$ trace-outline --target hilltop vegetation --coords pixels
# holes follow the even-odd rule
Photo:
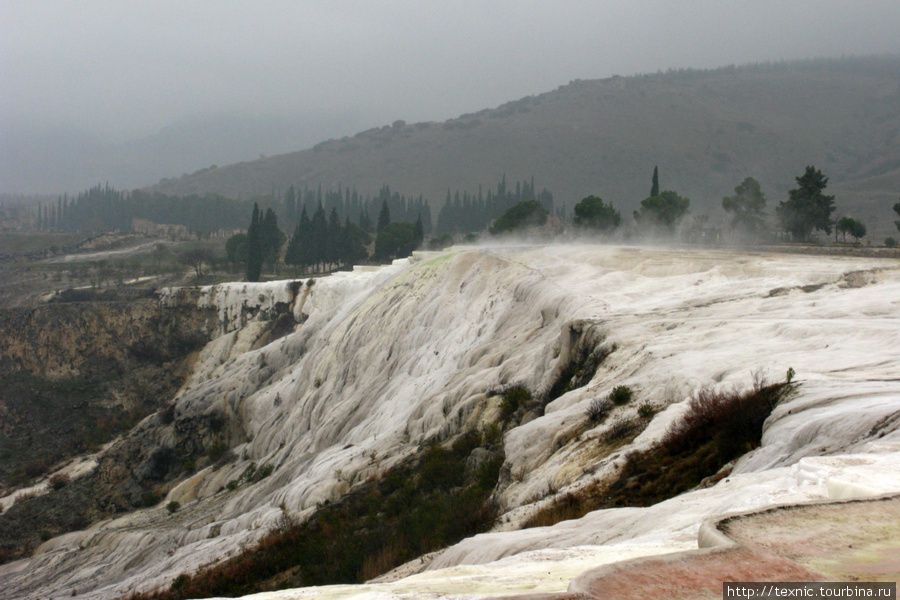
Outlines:
[[[797,173],[811,163],[829,174],[834,195],[868,222],[887,221],[900,181],[900,59],[894,57],[793,62],[725,68],[707,71],[687,70],[601,80],[576,80],[553,91],[438,123],[407,124],[402,121],[338,140],[324,142],[308,150],[212,169],[160,182],[153,189],[175,195],[215,193],[231,197],[258,195],[295,185],[336,187],[340,183],[374,191],[387,182],[403,193],[441,199],[449,189],[474,190],[504,173],[513,180],[535,176],[556,195],[557,204],[571,207],[583,197],[596,193],[629,215],[646,196],[646,179],[655,164],[665,165],[666,186],[691,199],[696,210],[711,210],[746,177],[754,177],[767,192],[771,203],[785,199]]]

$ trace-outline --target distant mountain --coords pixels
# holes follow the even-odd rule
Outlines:
[[[347,122],[342,116],[306,116],[297,120],[229,114],[215,117],[188,119],[172,124],[149,136],[120,143],[113,143],[72,128],[59,127],[43,130],[23,125],[6,124],[0,136],[0,192],[19,194],[78,192],[100,183],[108,182],[115,187],[129,189],[145,186],[174,173],[184,173],[218,164],[222,165],[310,146]]]
[[[748,175],[760,181],[772,207],[782,199],[806,165],[815,165],[832,179],[828,191],[837,195],[838,210],[869,219],[890,223],[891,205],[900,195],[900,57],[870,57],[730,67],[707,71],[683,70],[651,75],[574,81],[551,92],[529,97],[441,123],[406,124],[402,122],[319,144],[312,149],[221,167],[161,181],[153,188],[176,195],[210,192],[243,197],[285,189],[290,185],[354,186],[362,192],[376,191],[383,183],[404,194],[423,194],[440,204],[448,190],[476,190],[479,185],[491,186],[504,174],[512,181],[534,176],[539,189],[545,186],[570,207],[585,195],[596,194],[629,211],[649,194],[653,167],[659,165],[661,186],[691,197],[695,212],[719,210],[721,199]]]

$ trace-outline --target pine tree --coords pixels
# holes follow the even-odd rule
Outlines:
[[[758,182],[753,177],[746,177],[741,184],[735,187],[735,195],[723,197],[722,206],[725,211],[733,214],[731,225],[732,229],[743,229],[749,232],[759,232],[763,230],[765,222],[765,215],[766,199]]]
[[[798,187],[789,191],[789,200],[780,203],[775,210],[785,230],[791,233],[794,240],[799,241],[806,241],[814,229],[819,229],[830,235],[833,222],[830,215],[835,211],[834,196],[824,194],[823,191],[827,185],[828,179],[824,174],[813,166],[807,166],[803,175],[796,178]]]
[[[248,229],[248,257],[247,264],[246,279],[251,282],[257,282],[260,278],[264,254],[262,242],[260,217],[258,204],[254,203],[250,226]]]

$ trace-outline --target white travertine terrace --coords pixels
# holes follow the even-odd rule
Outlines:
[[[227,284],[201,291],[199,302],[218,308],[224,332],[204,349],[176,404],[186,415],[221,409],[236,414],[253,441],[237,448],[238,462],[196,474],[168,494],[184,507],[172,516],[160,505],[50,540],[32,558],[0,566],[0,585],[12,598],[69,596],[74,588],[80,598],[114,598],[135,590],[167,586],[176,575],[222,558],[253,542],[278,519],[282,503],[299,516],[309,515],[319,501],[336,499],[352,485],[412,453],[426,440],[486,420],[491,412],[484,393],[516,381],[538,392],[550,385],[566,331],[575,323],[597,328],[616,346],[588,386],[566,393],[547,407],[546,414],[509,432],[504,442],[509,471],[523,474],[497,493],[506,515],[495,531],[462,541],[393,582],[282,591],[257,595],[261,598],[470,598],[488,595],[565,591],[572,578],[597,564],[696,548],[699,524],[714,515],[800,501],[875,496],[900,489],[900,263],[887,259],[744,253],[707,250],[570,245],[454,249],[374,270],[360,270],[319,279],[293,297],[289,282]],[[589,401],[624,383],[637,390],[637,402],[615,410],[630,416],[639,402],[650,401],[662,410],[631,446],[650,445],[684,409],[686,399],[702,386],[749,387],[756,372],[781,381],[790,366],[802,385],[794,398],[777,408],[768,421],[762,447],[739,460],[731,475],[717,484],[650,507],[603,510],[549,528],[514,530],[549,490],[576,489],[613,471],[627,448],[607,458],[591,454],[592,444],[608,425],[584,425]],[[265,308],[287,301],[301,323],[292,334],[253,350],[262,325],[241,307]],[[242,472],[250,461],[275,465],[271,477],[231,492],[219,490]]]

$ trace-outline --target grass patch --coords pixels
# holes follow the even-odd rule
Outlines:
[[[0,237],[0,254],[7,254],[11,255],[28,253],[65,247],[79,242],[84,236],[76,234],[49,232],[1,232]]]
[[[132,600],[159,600],[221,596],[236,596],[291,587],[363,582],[423,554],[444,547],[489,528],[497,516],[497,509],[490,500],[503,460],[502,447],[473,433],[461,436],[451,445],[432,445],[417,458],[390,470],[377,480],[364,483],[339,501],[322,507],[306,522],[297,525],[285,511],[285,518],[254,547],[220,564],[197,573],[179,575],[168,590],[131,596]]]

